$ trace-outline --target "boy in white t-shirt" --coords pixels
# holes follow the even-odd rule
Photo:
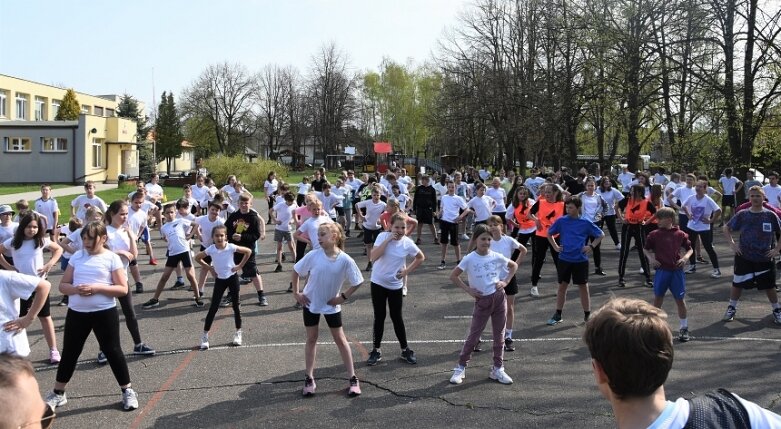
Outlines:
[[[441,262],[437,269],[443,270],[446,266],[445,260],[447,252],[447,247],[448,243],[454,247],[457,265],[461,260],[461,250],[459,238],[458,224],[472,211],[467,210],[467,203],[463,198],[455,194],[456,186],[454,182],[448,180],[447,187],[447,194],[442,196],[439,209],[440,226]],[[464,210],[460,215],[459,210]]]
[[[89,207],[94,206],[98,207],[102,213],[105,213],[107,209],[106,203],[99,197],[95,195],[95,185],[91,180],[84,183],[85,194],[79,196],[71,202],[71,209],[72,215],[78,218],[84,222],[86,222],[86,211]]]
[[[294,203],[294,196],[290,193],[286,193],[283,197],[284,201],[274,206],[273,209],[274,219],[271,220],[275,224],[274,237],[276,244],[277,266],[274,272],[282,272],[283,251],[282,250],[283,242],[287,242],[289,250],[292,256],[292,260],[296,261],[296,253],[290,231],[290,225],[294,218],[294,213],[297,207]]]
[[[57,200],[51,197],[51,186],[48,184],[43,184],[40,189],[41,193],[41,198],[37,199],[34,204],[34,210],[45,217],[47,222],[46,231],[52,241],[57,241],[59,234],[58,230],[59,212]]]
[[[31,353],[26,333],[26,329],[36,317],[43,307],[48,297],[51,285],[47,280],[38,277],[0,269],[0,327],[0,353],[7,353],[25,358]],[[34,292],[35,294],[27,314],[19,318],[20,306],[20,299],[29,299]]]
[[[722,200],[721,202],[723,215],[722,216],[722,222],[719,226],[723,226],[723,223],[728,222],[734,212],[736,205],[736,195],[739,193],[743,186],[743,182],[736,177],[733,176],[733,171],[730,167],[724,170],[724,175],[719,178],[718,182],[722,189]]]
[[[224,220],[219,217],[221,206],[219,203],[211,202],[208,205],[207,214],[196,218],[195,223],[197,226],[197,233],[201,242],[200,249],[200,253],[213,244],[213,230],[218,227],[224,225]],[[201,268],[198,278],[198,282],[200,294],[204,295],[205,282],[210,270]],[[205,259],[207,264],[211,264],[211,259],[208,255]]]

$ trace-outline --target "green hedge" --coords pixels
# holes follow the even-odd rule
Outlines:
[[[267,160],[259,160],[255,162],[249,163],[241,156],[237,156],[229,157],[221,156],[207,159],[202,163],[209,172],[217,187],[219,187],[226,183],[228,176],[235,175],[244,185],[248,189],[254,191],[261,190],[269,172],[275,170],[277,177],[285,177],[288,173],[287,167],[275,161]]]

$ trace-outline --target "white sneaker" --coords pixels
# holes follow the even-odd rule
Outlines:
[[[464,240],[468,241],[470,238],[467,234],[463,234],[461,237],[462,240]]]
[[[619,251],[621,250],[621,245],[620,243],[615,245],[616,250],[620,250]]]
[[[201,337],[200,350],[205,350],[209,349],[209,340],[208,333],[203,333]]]
[[[44,400],[51,409],[53,410],[57,407],[67,404],[68,401],[65,392],[61,395],[57,394],[53,391],[49,391],[45,397]]]
[[[241,346],[242,344],[242,332],[241,330],[237,330],[234,335],[232,345],[237,346]]]
[[[131,388],[127,388],[122,394],[123,397],[122,400],[124,410],[136,410],[139,406],[137,393]]]
[[[407,290],[408,292],[407,286],[403,286],[402,291],[402,296],[407,296]]]
[[[689,264],[691,265],[688,265],[686,270],[685,271],[687,274],[696,272],[696,265],[695,265]]]
[[[537,285],[530,288],[530,295],[534,297],[540,297],[540,296]]]
[[[719,269],[714,269],[711,274],[710,277],[713,278],[719,278],[721,277],[721,273]]]
[[[513,382],[512,378],[505,373],[504,367],[497,368],[492,366],[489,374],[489,378],[497,381],[502,384],[512,384]]]
[[[465,367],[458,365],[453,370],[453,374],[450,379],[450,383],[453,384],[460,384],[462,383],[464,378],[465,378]]]
[[[640,268],[638,272],[638,274],[645,274],[645,270],[641,268]]]

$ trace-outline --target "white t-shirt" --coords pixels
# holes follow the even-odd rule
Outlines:
[[[211,265],[215,270],[219,279],[228,279],[234,274],[232,270],[236,265],[234,261],[234,254],[238,246],[229,242],[224,249],[219,249],[213,244],[207,247],[204,251],[207,255],[211,257],[212,261]]]
[[[81,232],[83,228],[79,228],[71,233],[66,237],[70,240],[69,247],[70,247],[77,251],[82,249],[83,243],[81,236]],[[67,259],[73,256],[71,253],[66,253],[64,252],[62,257]]]
[[[264,183],[264,189],[267,196],[271,196],[273,193],[277,191],[278,187],[278,183],[277,179],[273,179],[270,181],[266,180]]]
[[[156,206],[149,201],[144,201],[141,206],[136,212],[131,205],[128,209],[128,216],[126,224],[138,237],[147,226],[148,213],[151,208]]]
[[[35,206],[34,210],[42,215],[46,218],[47,222],[46,229],[53,229],[57,227],[54,223],[54,215],[59,213],[59,209],[58,204],[56,199],[50,198],[45,201],[39,198],[35,202]]]
[[[112,272],[124,268],[119,256],[109,251],[104,251],[96,255],[90,255],[86,250],[80,250],[73,255],[68,262],[73,268],[73,285],[91,284],[114,285]],[[116,306],[115,298],[100,294],[95,294],[88,296],[74,294],[69,297],[68,308],[80,312],[93,312],[106,310]]]
[[[218,215],[213,222],[209,220],[209,215],[205,216],[201,216],[195,219],[195,223],[199,226],[201,237],[201,243],[204,248],[211,246],[213,242],[212,239],[212,233],[214,228],[218,226],[224,225],[224,219],[221,219]]]
[[[455,195],[446,195],[448,194],[442,196],[441,203],[441,219],[448,222],[454,223],[459,214],[459,209],[466,209],[467,205],[465,201],[462,197]]]
[[[719,178],[719,182],[722,187],[724,192],[723,195],[734,195],[735,189],[739,180],[736,177],[732,176],[729,177],[723,176]]]
[[[485,221],[491,216],[493,207],[497,204],[495,200],[487,195],[483,195],[482,197],[474,196],[467,204],[467,206],[475,211],[475,222]]]
[[[539,192],[539,188],[544,182],[545,184],[545,179],[538,177],[529,177],[524,181],[524,185],[531,193],[533,198],[537,200]]]
[[[709,230],[711,225],[703,223],[702,220],[705,219],[710,218],[713,212],[720,210],[718,205],[708,196],[704,196],[699,200],[696,195],[690,197],[683,203],[683,207],[688,209],[689,215],[687,226],[690,230],[699,231],[705,231]]]
[[[506,212],[506,207],[505,203],[506,195],[506,191],[501,187],[497,189],[492,187],[488,187],[485,192],[485,196],[489,196],[491,198],[495,201],[495,205],[492,211],[494,213],[499,213]]]
[[[583,218],[596,223],[598,221],[597,217],[601,217],[603,210],[602,204],[604,200],[598,193],[594,192],[594,194],[589,196],[586,192],[579,195],[582,202],[582,206],[581,210]]]
[[[607,205],[607,209],[606,216],[611,216],[616,215],[615,206],[616,203],[624,199],[623,194],[616,189],[611,187],[610,190],[603,192],[601,188],[598,188],[598,192]]]
[[[365,200],[356,204],[357,209],[365,208],[366,212],[365,219],[363,223],[363,227],[372,230],[378,230],[381,226],[379,221],[380,217],[386,208],[386,203],[381,201],[375,204],[372,200]]]
[[[197,185],[191,187],[192,196],[198,203],[200,207],[205,208],[208,206],[209,196],[209,188],[205,185],[200,187]]]
[[[320,249],[320,244],[318,238],[317,232],[320,225],[326,223],[333,223],[332,219],[328,216],[321,213],[320,217],[311,217],[306,220],[298,229],[299,232],[306,235],[311,241],[312,250]]]
[[[447,194],[447,189],[446,185],[442,185],[442,184],[438,182],[432,185],[436,192],[437,200],[441,200],[441,197]]]
[[[336,207],[344,207],[343,203],[345,199],[352,195],[352,188],[348,185],[343,185],[340,187],[335,186],[331,188],[331,193],[339,197],[339,201],[337,202]],[[352,209],[352,207],[349,208]]]
[[[686,426],[689,418],[690,410],[690,406],[689,401],[683,398],[680,398],[674,402],[667,401],[667,405],[663,411],[657,418],[647,429],[680,429]],[[745,400],[733,393],[732,393],[746,410],[748,415],[751,428],[776,428],[781,427],[781,416],[764,409],[753,403]]]
[[[770,184],[763,186],[763,190],[768,201],[770,205],[777,208],[781,208],[781,202],[779,202],[779,198],[781,195],[781,185],[777,186],[772,186]]]
[[[371,275],[371,282],[375,283],[387,289],[396,290],[403,288],[403,278],[398,278],[397,273],[404,268],[408,256],[414,257],[421,251],[410,238],[405,236],[398,240],[392,240],[392,232],[381,232],[376,239],[374,244],[375,248],[387,240],[391,240],[386,247],[383,256],[376,260],[373,264]]]
[[[364,184],[363,183],[360,179],[354,178],[353,179],[349,179],[345,181],[346,185],[350,186],[353,191],[357,191],[360,186]]]
[[[507,268],[508,258],[496,252],[490,250],[485,256],[479,255],[476,250],[466,255],[458,265],[458,268],[467,273],[469,286],[481,292],[483,296],[491,295],[496,292],[496,283],[504,279],[508,272]]]
[[[663,188],[669,181],[669,180],[665,175],[658,173],[656,173],[652,178],[652,183],[661,185]]]
[[[154,197],[158,199],[162,198],[164,193],[162,188],[159,184],[147,183],[146,185],[145,183],[145,188],[149,196]]]
[[[665,206],[675,208],[675,207],[669,204],[667,196],[672,194],[675,190],[680,187],[685,186],[685,183],[671,181],[667,183],[664,189],[663,201]],[[674,202],[677,201],[674,197],[673,199]]]
[[[405,194],[400,194],[397,196],[395,195],[391,198],[395,198],[398,201],[399,205],[401,211],[406,211],[410,199],[409,195]]]
[[[290,230],[290,224],[293,218],[295,211],[298,207],[294,204],[289,205],[284,201],[272,207],[275,214],[276,220],[280,222],[279,224],[275,225],[275,229],[280,231],[289,232]]]
[[[340,252],[334,259],[329,258],[321,248],[307,253],[299,262],[294,265],[294,270],[302,277],[308,277],[303,293],[309,300],[308,310],[313,313],[320,314],[334,314],[341,311],[340,305],[332,306],[326,303],[339,295],[342,285],[346,280],[351,287],[359,285],[364,281],[363,275],[354,260],[344,251]]]
[[[10,222],[9,226],[0,226],[0,243],[4,243],[8,240],[13,238],[14,234],[18,227],[18,222]],[[7,257],[11,257],[11,253],[10,249],[6,248],[6,251],[2,254]]]
[[[490,243],[490,250],[500,254],[506,258],[510,259],[512,255],[515,250],[520,248],[520,243],[512,237],[504,235],[501,235],[499,240],[492,239]]]
[[[300,195],[306,195],[309,191],[311,187],[311,185],[310,184],[301,182],[296,185],[297,189],[297,194]]]
[[[14,267],[21,273],[34,276],[38,276],[37,270],[44,266],[43,255],[43,249],[48,247],[52,243],[48,238],[44,237],[43,242],[43,247],[35,248],[35,240],[29,239],[23,240],[22,244],[19,249],[14,249],[12,245],[13,238],[6,240],[3,244],[6,249],[10,249],[11,255],[14,260]]]
[[[161,228],[161,232],[167,241],[168,255],[172,256],[187,252],[190,250],[189,243],[186,236],[190,229],[192,221],[184,218],[178,218],[173,221],[164,224]]]
[[[11,271],[0,270],[0,328],[6,323],[17,319],[20,311],[20,299],[29,299],[40,281],[39,277],[19,273]],[[18,333],[10,332],[0,329],[0,353],[7,353],[23,357],[27,357],[30,353],[29,344],[25,329]]]
[[[343,197],[338,195],[331,192],[326,197],[325,193],[320,192],[316,192],[317,198],[322,202],[323,206],[323,210],[327,211],[328,215],[335,219],[336,216],[335,206],[342,201]]]
[[[90,198],[85,194],[77,197],[71,202],[71,206],[77,208],[76,213],[76,217],[86,223],[86,212],[89,207],[94,206],[98,207],[102,213],[105,213],[107,209],[107,205],[100,197],[96,196]]]
[[[682,204],[679,210],[679,214],[687,215],[683,207],[683,204],[687,199],[696,194],[695,188],[693,187],[689,188],[689,187],[685,185],[673,190],[672,197]]]
[[[125,228],[118,229],[110,225],[106,227],[108,239],[107,240],[107,245],[112,252],[121,251],[130,251],[130,239]],[[119,256],[125,268],[129,266],[130,261],[125,256]]]
[[[625,172],[620,174],[619,174],[617,178],[618,182],[622,185],[623,192],[629,192],[631,184],[635,177],[635,174],[630,172]]]

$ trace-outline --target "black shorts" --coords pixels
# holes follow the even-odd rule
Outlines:
[[[419,209],[415,211],[416,220],[417,220],[419,224],[429,224],[427,225],[433,224],[433,212],[429,209]]]
[[[505,286],[504,291],[505,289],[505,294],[509,296],[512,296],[517,294],[519,290],[515,275],[513,276],[509,283]]]
[[[257,269],[255,258],[255,253],[253,249],[250,257],[247,261],[243,268],[241,277],[246,278],[253,278],[258,274]],[[243,258],[243,254],[236,252],[234,254],[234,263],[239,264]]]
[[[742,289],[751,289],[756,288],[759,290],[766,290],[775,288],[776,284],[776,266],[774,261],[770,261],[756,262],[748,260],[739,255],[735,255],[734,262],[733,286]]]
[[[722,207],[735,207],[735,196],[733,195],[723,195],[722,198]]]
[[[588,283],[589,261],[581,262],[570,262],[559,259],[558,264],[556,265],[559,283],[572,283],[578,285],[584,285]]]
[[[212,260],[211,256],[207,255],[202,260],[208,264],[211,264]],[[200,247],[200,252],[204,252],[206,249],[202,244]]]
[[[380,232],[382,232],[381,228],[374,230],[364,227],[363,229],[364,233],[363,240],[364,244],[371,244],[373,245]]]
[[[129,262],[129,266],[137,266],[138,264],[137,259],[133,259],[133,260]]]
[[[304,325],[307,327],[315,326],[319,325],[320,318],[321,314],[317,313],[313,313],[309,311],[307,307],[303,307],[303,315]],[[325,314],[324,317],[329,328],[338,328],[342,327],[342,321],[341,312],[331,314]]]
[[[345,207],[334,207],[336,212],[337,216],[343,216],[345,215],[344,208]]]
[[[188,251],[175,255],[168,255],[166,262],[165,267],[175,267],[181,262],[183,267],[188,268],[192,267],[192,259],[189,251]]]
[[[459,242],[458,229],[458,224],[450,222],[444,220],[440,220],[440,244],[447,244],[449,243],[454,246],[458,246]]]
[[[8,263],[9,264],[13,266],[14,264],[13,258],[11,256],[7,256],[3,255],[6,260]],[[1,266],[0,265],[0,270],[4,270],[5,269]]]
[[[27,315],[35,297],[35,292],[32,293],[29,299],[25,300],[24,299],[20,300],[20,312],[19,316],[23,317]],[[42,308],[36,317],[50,317],[50,297],[47,295],[46,299]]]

